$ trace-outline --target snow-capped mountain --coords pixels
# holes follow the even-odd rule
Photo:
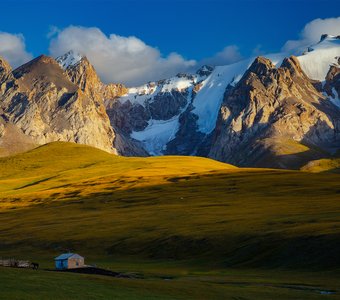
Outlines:
[[[287,53],[270,54],[265,57],[254,57],[226,66],[203,66],[194,74],[179,74],[171,78],[148,83],[139,87],[127,88],[121,84],[103,84],[94,68],[84,55],[71,51],[53,60],[45,57],[37,62],[33,61],[13,71],[4,60],[0,60],[0,105],[2,113],[0,120],[0,147],[4,147],[4,136],[8,140],[9,132],[16,132],[17,140],[27,145],[39,144],[53,140],[67,140],[96,146],[106,150],[129,156],[162,155],[201,155],[238,165],[295,168],[307,161],[340,149],[340,65],[340,37],[323,35],[320,42],[305,49],[297,49],[292,57]],[[73,119],[72,124],[66,123]]]
[[[175,77],[157,82],[152,82],[137,88],[130,88],[126,94],[118,99],[114,102],[107,100],[106,105],[109,116],[114,127],[118,127],[134,139],[140,141],[147,152],[151,155],[161,155],[166,150],[166,146],[168,142],[174,139],[179,127],[179,118],[188,108],[197,91],[202,83],[212,71],[212,68],[209,72],[203,73],[200,71],[193,75],[179,74]]]
[[[70,51],[61,56],[57,57],[56,60],[59,65],[65,70],[70,67],[77,65],[84,57],[83,55],[78,52],[71,50]]]
[[[216,127],[218,123],[218,118],[223,114],[221,107],[226,96],[226,92],[236,88],[237,84],[244,76],[248,68],[252,65],[256,58],[254,57],[231,65],[212,67],[204,66],[195,74],[179,74],[175,77],[157,82],[152,82],[137,88],[130,88],[126,94],[112,102],[108,100],[105,102],[109,116],[114,127],[119,127],[124,133],[132,138],[141,142],[145,150],[151,155],[173,154],[194,155],[204,155],[223,160],[223,155],[216,155],[210,152],[213,143],[216,138]],[[334,87],[328,95],[322,89],[331,66],[338,68],[338,61],[340,54],[340,38],[326,35],[316,45],[312,45],[306,50],[301,49],[296,61],[301,65],[301,71],[307,75],[305,80],[319,81],[321,84],[317,92],[319,97],[332,104],[337,104],[337,93]],[[265,55],[273,64],[275,68],[279,68],[285,58],[289,56],[288,52]],[[308,96],[312,91],[306,91],[303,101],[309,101]],[[296,139],[300,143],[300,138]]]
[[[303,54],[298,56],[299,63],[300,63],[302,68],[308,77],[313,80],[324,81],[331,65],[338,65],[340,55],[339,51],[340,45],[340,37],[337,37],[325,34],[321,37],[320,42],[314,45],[309,46]]]

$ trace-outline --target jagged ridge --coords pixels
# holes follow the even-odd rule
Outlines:
[[[323,36],[319,43],[310,47],[300,56],[287,58],[282,54],[269,55],[265,58],[252,58],[232,65],[215,67],[204,66],[194,74],[179,74],[172,78],[149,83],[137,88],[127,88],[121,84],[103,84],[87,58],[81,54],[71,51],[55,60],[49,57],[41,56],[13,71],[5,61],[0,61],[1,122],[0,143],[5,140],[7,125],[15,126],[17,134],[28,138],[27,145],[41,144],[55,140],[64,140],[87,144],[122,155],[133,156],[172,154],[208,156],[218,160],[246,166],[268,166],[296,168],[307,161],[336,151],[339,146],[339,70],[340,42],[339,37]]]

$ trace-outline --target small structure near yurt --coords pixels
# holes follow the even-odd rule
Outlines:
[[[64,253],[55,258],[55,268],[58,270],[72,269],[76,268],[80,268],[85,267],[84,261],[84,257],[81,256],[75,253]]]
[[[27,261],[25,260],[19,260],[15,259],[11,258],[13,259],[0,259],[0,266],[6,267],[19,268],[31,268],[37,270],[39,267],[39,263]]]

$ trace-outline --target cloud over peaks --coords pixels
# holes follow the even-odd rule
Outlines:
[[[128,85],[136,85],[155,80],[172,76],[181,71],[185,71],[190,69],[197,64],[194,60],[187,60],[177,53],[172,53],[165,57],[162,56],[159,50],[146,44],[135,36],[125,37],[114,34],[106,35],[99,29],[95,27],[90,28],[77,26],[70,26],[60,31],[51,39],[49,49],[51,55],[55,57],[61,55],[70,50],[75,50],[87,56],[104,82],[123,82]]]
[[[202,65],[210,65],[214,66],[219,65],[226,65],[234,63],[241,60],[243,58],[239,50],[238,46],[234,45],[230,45],[228,46],[227,46],[221,51],[217,53],[213,56],[209,58],[204,59],[199,63]]]
[[[0,32],[0,56],[7,60],[13,68],[15,68],[29,61],[33,57],[31,53],[27,52],[25,42],[23,35],[19,34],[12,34],[5,32]]]
[[[284,51],[290,51],[297,48],[304,47],[308,46],[319,41],[322,34],[340,35],[340,17],[335,18],[316,19],[306,24],[300,34],[300,39],[296,40],[290,40],[286,42],[282,49]]]

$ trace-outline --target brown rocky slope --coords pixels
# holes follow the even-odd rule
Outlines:
[[[226,92],[215,131],[209,157],[239,165],[252,166],[290,168],[296,168],[302,165],[307,161],[324,155],[324,151],[330,153],[340,147],[340,109],[334,105],[321,93],[314,86],[315,82],[309,79],[302,70],[298,60],[293,56],[284,60],[279,68],[275,67],[270,60],[260,57],[256,59],[235,87],[230,87]]]
[[[43,55],[12,71],[6,67],[1,69],[0,76],[2,80],[0,84],[1,88],[0,105],[3,127],[16,127],[17,137],[25,135],[32,144],[43,144],[54,141],[67,141],[90,145],[111,152],[116,153],[113,143],[115,136],[106,113],[104,106],[90,97],[69,80],[67,76],[55,60]],[[6,131],[4,129],[0,139],[0,147],[5,145],[4,139]],[[15,152],[19,150],[13,151],[9,149],[5,152]],[[12,136],[12,141],[17,138]],[[22,150],[27,149],[24,145]],[[2,61],[1,65],[6,66]]]

